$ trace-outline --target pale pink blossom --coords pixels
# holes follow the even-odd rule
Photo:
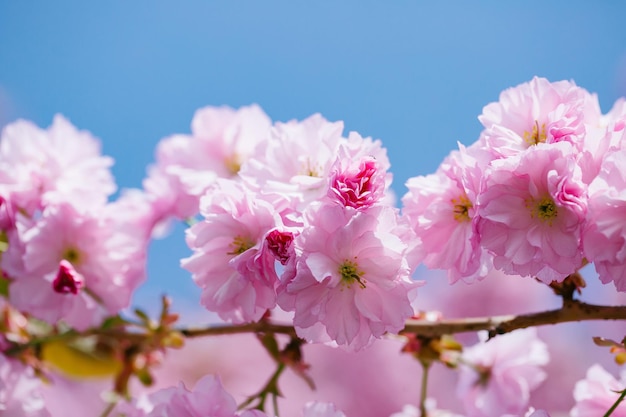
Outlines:
[[[275,287],[278,279],[274,265],[276,259],[287,261],[289,250],[289,237],[287,231],[280,229],[282,223],[279,215],[270,204],[258,198],[239,183],[227,180],[219,180],[211,191],[201,201],[201,214],[205,218],[187,230],[187,243],[194,253],[188,258],[182,260],[182,266],[191,272],[194,280],[202,289],[201,303],[211,311],[217,312],[223,319],[235,322],[246,322],[259,320],[267,310],[273,308],[276,302]],[[266,236],[270,240],[266,244]]]
[[[578,381],[575,386],[574,391],[574,397],[577,403],[571,411],[571,417],[588,417],[603,416],[612,407],[619,397],[621,392],[626,389],[626,371],[622,372],[621,378],[619,381],[601,366],[597,364],[590,367],[587,372],[585,379]],[[612,413],[611,417],[626,417],[626,401],[622,401]]]
[[[150,168],[148,177],[144,182],[144,186],[149,193],[155,197],[155,204],[159,207],[162,219],[171,216],[186,218],[192,216],[198,212],[199,199],[217,178],[236,178],[240,168],[252,154],[257,144],[264,140],[271,126],[271,121],[258,105],[250,105],[236,110],[228,107],[207,107],[197,110],[192,121],[192,135],[177,134],[164,139],[158,145],[156,153],[156,164]]]
[[[104,205],[111,194],[115,192],[116,187],[109,169],[113,162],[111,158],[102,156],[99,141],[86,131],[79,131],[71,123],[58,114],[48,129],[44,130],[27,121],[20,120],[8,125],[3,129],[0,141],[0,193],[17,208],[32,214],[47,204],[63,201],[70,201],[75,205],[89,208]]]
[[[276,123],[270,131],[268,139],[261,144],[240,171],[240,175],[250,187],[265,195],[276,207],[286,206],[301,211],[311,202],[319,199],[326,194],[331,167],[335,161],[342,137],[343,122],[331,123],[317,113],[302,121],[292,121],[285,123]]]
[[[585,123],[598,124],[601,116],[596,96],[568,81],[550,82],[544,78],[535,77],[531,81],[506,90],[500,94],[499,101],[485,106],[479,119],[485,128],[482,135],[490,150],[499,157],[506,157],[514,155],[539,143],[552,143],[566,141],[575,146],[578,150],[582,150],[585,132]]]
[[[334,342],[353,350],[361,349],[387,332],[397,332],[404,327],[404,321],[414,313],[411,304],[414,288],[420,284],[410,280],[411,269],[406,258],[407,244],[397,235],[398,223],[396,210],[385,206],[375,206],[363,212],[335,205],[322,205],[308,213],[308,222],[302,233],[294,241],[298,255],[295,277],[285,280],[278,301],[282,309],[295,311],[294,324],[299,335],[313,342]]]
[[[0,415],[4,416],[19,417],[50,417],[42,393],[43,384],[41,379],[35,375],[32,369],[15,360],[0,354]]]
[[[588,222],[583,235],[584,254],[589,261],[594,263],[600,279],[604,283],[613,282],[619,291],[626,291],[626,225],[623,220],[626,213],[626,149],[610,153],[604,160],[601,171],[589,187],[589,211]]]
[[[41,391],[47,409],[52,417],[62,416],[65,417],[84,417],[97,416],[101,415],[108,406],[107,399],[110,401],[118,397],[111,392],[112,388],[110,380],[106,378],[99,378],[79,379],[69,378],[56,373],[49,372],[45,376],[47,381],[43,385]],[[135,417],[130,415],[120,416],[113,412],[110,417]]]
[[[17,229],[9,243],[9,249],[1,259],[2,268],[11,280],[10,301],[17,308],[51,323],[61,320],[80,330],[96,324],[106,315],[114,314],[128,306],[132,294],[145,276],[146,237],[134,233],[135,229],[109,205],[98,210],[82,211],[69,204],[48,205],[36,221],[24,218],[18,221]]]
[[[461,279],[468,282],[484,278],[491,269],[491,257],[480,244],[480,238],[475,229],[476,200],[482,176],[483,165],[462,146],[460,150],[453,152],[444,162],[435,174],[410,178],[406,185],[409,191],[402,199],[403,213],[409,220],[416,235],[420,240],[421,259],[428,268],[447,269],[451,284]]]
[[[527,409],[531,391],[538,387],[545,378],[546,374],[541,367],[549,362],[547,346],[538,338],[534,329],[515,330],[508,334],[496,336],[493,340],[485,341],[471,347],[464,349],[457,388],[457,396],[462,400],[467,417],[500,417],[507,414],[520,415]]]
[[[582,255],[581,234],[587,210],[587,186],[581,181],[582,174],[575,158],[576,152],[568,142],[549,145],[538,145],[517,156],[493,161],[484,178],[482,191],[478,197],[478,218],[477,229],[483,246],[494,255],[494,266],[509,274],[517,274],[523,276],[536,276],[544,282],[559,281],[582,267]]]
[[[181,417],[236,417],[237,405],[234,399],[223,387],[219,378],[210,375],[204,377],[197,382],[193,390],[188,390],[182,382],[177,387],[165,388],[151,394],[137,403],[134,411],[130,411],[131,417],[168,417],[172,416]],[[130,412],[123,409],[131,407],[124,407],[119,411]]]

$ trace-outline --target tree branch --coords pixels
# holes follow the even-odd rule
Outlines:
[[[588,304],[577,300],[564,300],[563,306],[558,309],[529,314],[455,319],[448,319],[435,322],[423,320],[408,320],[402,332],[417,334],[423,336],[440,336],[446,334],[452,334],[485,330],[489,332],[490,337],[523,328],[561,323],[597,320],[626,320],[626,306],[608,306]],[[204,336],[249,333],[272,333],[296,336],[295,329],[291,325],[271,323],[266,321],[239,325],[221,325],[198,328],[188,328],[179,330],[184,336],[189,338]]]

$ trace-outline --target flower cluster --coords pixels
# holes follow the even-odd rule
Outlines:
[[[407,183],[409,191],[403,198],[403,208],[422,244],[422,260],[428,267],[447,269],[452,283],[460,279],[470,282],[484,278],[492,267],[513,275],[536,277],[546,283],[559,282],[582,267],[585,262],[593,262],[602,282],[613,282],[619,291],[626,291],[624,256],[626,233],[622,219],[626,204],[625,191],[626,105],[621,98],[607,115],[601,114],[596,96],[568,81],[552,82],[542,78],[535,78],[529,82],[504,91],[497,102],[487,105],[479,119],[485,128],[476,143],[452,152],[435,174],[412,178]]]
[[[237,110],[206,108],[197,112],[192,123],[192,135],[179,135],[163,140],[159,146],[156,163],[145,182],[148,192],[154,184],[167,184],[168,204],[160,200],[162,220],[172,217],[185,218],[200,213],[201,219],[188,230],[187,243],[194,253],[181,262],[202,289],[202,304],[225,320],[237,323],[258,321],[277,306],[292,313],[298,335],[310,341],[335,343],[353,350],[361,349],[388,332],[398,332],[413,313],[412,303],[418,283],[411,280],[415,247],[411,230],[393,206],[393,198],[389,190],[391,179],[386,151],[380,143],[352,132],[344,138],[342,122],[331,123],[318,114],[301,121],[270,124],[269,119],[256,105]]]
[[[107,200],[117,189],[109,170],[113,159],[100,155],[100,143],[88,133],[77,129],[61,116],[56,116],[51,127],[45,131],[26,121],[18,121],[4,128],[0,143],[0,231],[4,244],[0,261],[1,279],[9,281],[8,301],[17,309],[52,324],[62,321],[79,331],[100,324],[103,318],[114,314],[129,305],[132,293],[145,276],[146,247],[152,228],[152,208],[147,198],[138,193],[127,193],[113,203]]]
[[[557,291],[570,285],[585,264],[594,263],[600,281],[626,293],[626,100],[619,100],[608,114],[601,113],[596,96],[570,82],[536,78],[502,93],[498,102],[487,105],[479,119],[484,128],[477,141],[452,152],[434,174],[409,179],[401,210],[395,207],[389,161],[381,142],[352,132],[344,135],[342,122],[330,122],[317,113],[301,121],[273,122],[256,104],[238,109],[207,107],[195,112],[190,133],[168,136],[158,144],[155,163],[149,168],[141,190],[126,190],[113,200],[117,188],[110,172],[113,160],[101,154],[98,140],[57,115],[48,130],[20,120],[3,128],[0,143],[0,415],[47,417],[59,414],[64,406],[60,391],[76,382],[56,374],[66,361],[84,364],[73,376],[113,375],[117,404],[105,402],[100,389],[81,388],[106,415],[124,417],[188,416],[269,417],[263,408],[267,396],[281,396],[276,379],[288,368],[312,385],[300,348],[307,340],[355,352],[406,328],[408,318],[436,328],[441,315],[415,310],[417,289],[425,283],[411,277],[418,264],[447,270],[450,281],[478,282],[492,272],[537,278]],[[182,346],[183,337],[202,333],[173,326],[177,319],[165,297],[158,322],[138,309],[130,320],[120,314],[145,276],[147,244],[172,218],[188,222],[186,241],[191,253],[180,263],[202,290],[201,305],[233,324],[258,323],[259,327],[233,326],[252,329],[278,368],[265,387],[239,406],[214,375],[202,377],[190,392],[183,383],[126,401],[132,375],[148,386],[153,382],[152,365],[159,363],[166,348]],[[502,335],[501,327],[490,328],[493,339],[464,349],[448,335],[412,334],[404,351],[414,355],[426,371],[436,360],[459,370],[457,397],[467,417],[548,416],[547,412],[530,407],[532,392],[545,380],[549,353],[533,328]],[[596,364],[575,387],[572,417],[597,416],[614,407],[614,415],[624,415],[625,380],[618,381]],[[423,399],[420,409],[409,405],[392,416],[460,416]],[[347,417],[331,403],[308,402],[303,417]],[[288,343],[275,335],[269,317],[289,318]],[[579,301],[562,296],[569,307]],[[622,353],[624,342],[610,344]],[[258,399],[256,409],[244,409]]]

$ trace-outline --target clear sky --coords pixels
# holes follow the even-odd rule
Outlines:
[[[431,173],[458,141],[470,145],[481,131],[477,118],[486,103],[497,100],[500,90],[530,80],[535,74],[552,80],[569,79],[599,95],[603,111],[607,111],[617,98],[626,94],[626,2],[610,1],[348,1],[117,1],[99,2],[69,1],[29,2],[0,2],[0,125],[24,117],[44,127],[50,124],[54,113],[62,113],[80,128],[89,130],[103,141],[104,152],[117,160],[113,171],[120,187],[139,187],[158,140],[173,133],[187,133],[195,109],[207,105],[239,106],[256,102],[275,120],[301,119],[318,111],[330,120],[345,120],[346,128],[382,140],[388,150],[394,174],[394,188],[399,196],[405,193],[404,182],[411,176]],[[138,293],[138,303],[145,304],[164,291],[179,295],[197,293],[187,273],[178,268],[178,259],[188,255],[180,226],[169,239],[153,244],[149,283]]]

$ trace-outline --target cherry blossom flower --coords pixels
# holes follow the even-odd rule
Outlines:
[[[27,367],[16,360],[10,359],[3,355],[0,355],[0,415],[20,417],[49,417],[50,415],[46,407],[42,392],[43,385],[41,379],[34,375],[32,369]]]
[[[585,133],[585,123],[598,124],[601,116],[596,96],[568,81],[550,82],[544,78],[535,77],[531,81],[503,91],[500,95],[499,101],[485,106],[479,119],[485,128],[483,135],[488,148],[499,157],[506,157],[514,155],[539,143],[552,143],[567,141],[581,151]]]
[[[70,201],[75,205],[86,207],[97,207],[105,204],[108,197],[117,190],[109,169],[113,162],[112,158],[101,156],[99,141],[86,131],[79,131],[68,121],[60,115],[56,115],[51,126],[45,131],[27,121],[20,120],[8,125],[3,129],[0,141],[0,193],[16,207],[31,214],[52,202]]]
[[[283,281],[279,296],[279,305],[286,310],[295,310],[294,324],[299,335],[313,342],[335,342],[352,350],[361,349],[387,332],[396,332],[403,328],[405,320],[414,313],[411,306],[412,290],[420,284],[409,279],[411,269],[406,258],[407,246],[396,233],[398,227],[396,210],[385,206],[375,206],[366,211],[360,211],[335,205],[322,205],[308,213],[308,224],[294,242],[298,256],[295,277]]]
[[[202,378],[196,383],[194,389],[190,392],[182,382],[176,387],[162,389],[137,402],[134,407],[125,405],[118,410],[133,417],[166,417],[170,416],[183,417],[236,417],[237,405],[234,399],[223,387],[219,378],[210,375]]]
[[[538,339],[534,329],[524,329],[496,337],[492,340],[483,342],[465,349],[462,356],[462,363],[466,365],[461,367],[457,389],[457,395],[462,400],[468,417],[498,417],[509,414],[520,415],[528,406],[530,392],[537,387],[547,377],[541,366],[547,364],[549,359],[547,347],[542,341]]]
[[[194,280],[202,289],[201,303],[208,309],[217,312],[223,319],[235,322],[246,322],[259,320],[267,310],[273,308],[276,302],[275,286],[278,278],[274,266],[275,259],[288,256],[287,232],[275,229],[282,226],[282,221],[272,206],[249,191],[245,190],[241,184],[227,180],[219,180],[211,191],[201,201],[201,213],[205,218],[187,230],[187,243],[194,252],[192,256],[181,261],[182,266],[191,272]],[[266,244],[267,236],[271,241]]]
[[[173,216],[184,218],[192,216],[198,212],[199,199],[217,178],[236,178],[240,168],[252,154],[257,144],[264,139],[271,126],[271,121],[258,105],[243,106],[237,110],[227,107],[207,107],[197,110],[192,121],[192,135],[174,135],[164,139],[158,144],[156,155],[156,164],[150,169],[148,178],[144,181],[144,186],[149,193],[155,196],[156,204],[160,207],[163,217]]]
[[[455,151],[447,158],[435,174],[410,178],[406,185],[409,191],[403,198],[403,214],[407,216],[417,237],[420,239],[421,259],[428,268],[447,269],[451,284],[461,279],[468,282],[484,278],[491,269],[491,257],[480,244],[480,238],[475,229],[476,200],[481,181],[484,163],[480,161],[463,147],[459,151]]]
[[[127,227],[129,223],[124,223],[109,206],[97,211],[83,212],[69,204],[48,205],[36,221],[23,218],[18,222],[18,230],[1,260],[2,268],[12,281],[10,289],[10,301],[17,308],[51,323],[61,320],[80,330],[98,323],[106,314],[113,314],[128,306],[133,291],[145,277],[145,256],[147,240],[132,233],[135,229]]]
[[[376,159],[370,156],[366,156],[356,161],[352,161],[348,159],[338,158],[332,169],[332,173],[330,177],[330,184],[327,195],[332,200],[343,206],[350,207],[357,209],[370,207],[375,204],[383,198],[385,194],[386,176],[377,163]]]
[[[588,222],[583,235],[584,254],[589,261],[593,262],[600,279],[604,284],[613,281],[618,291],[626,291],[626,228],[623,220],[626,213],[626,149],[613,152],[606,156],[600,173],[589,186],[589,215]]]
[[[494,255],[494,266],[506,273],[537,277],[547,284],[555,280],[560,281],[582,266],[581,233],[587,210],[587,186],[581,181],[581,169],[576,163],[574,148],[568,142],[549,145],[538,145],[517,156],[493,161],[484,178],[482,191],[478,197],[478,216],[477,229],[480,235],[482,245]]]
[[[301,212],[311,202],[317,200],[326,194],[329,174],[336,157],[339,145],[342,140],[343,122],[330,123],[318,113],[300,122],[292,121],[285,123],[276,123],[270,131],[268,139],[259,145],[255,153],[241,169],[240,176],[245,180],[249,187],[265,195],[277,207],[281,206],[278,201]]]
[[[622,372],[621,378],[619,381],[598,364],[595,364],[587,370],[586,378],[576,383],[574,390],[574,397],[577,403],[571,411],[571,417],[581,417],[602,416],[611,408],[620,396],[620,392],[626,389],[626,372]],[[626,417],[626,402],[622,401],[612,413],[611,417]]]

